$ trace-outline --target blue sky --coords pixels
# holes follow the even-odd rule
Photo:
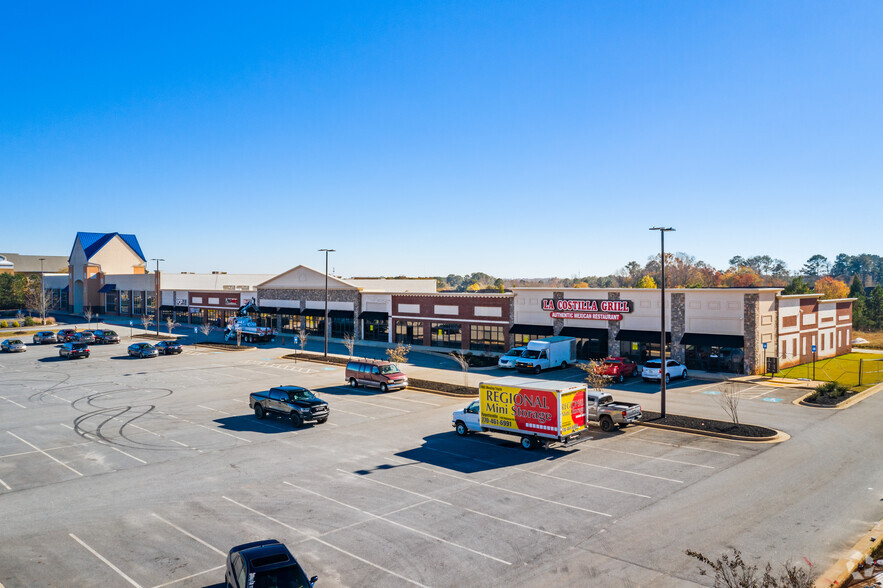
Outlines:
[[[0,21],[0,252],[67,255],[77,231],[135,233],[147,257],[163,257],[166,271],[280,272],[298,264],[323,267],[321,248],[335,248],[330,264],[339,276],[441,275],[481,271],[500,277],[603,275],[658,252],[656,225],[674,226],[665,246],[723,268],[731,256],[772,255],[797,270],[812,254],[881,253],[878,222],[883,214],[883,47],[878,36],[883,4],[871,2],[401,2],[178,3],[18,3],[5,6]]]

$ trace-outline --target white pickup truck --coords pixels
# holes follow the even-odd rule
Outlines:
[[[586,420],[598,422],[602,430],[606,432],[612,431],[616,425],[623,427],[640,421],[642,417],[641,407],[638,403],[616,402],[609,393],[586,390]]]

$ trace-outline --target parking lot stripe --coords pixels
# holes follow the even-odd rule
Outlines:
[[[445,501],[387,483],[343,470],[338,468],[337,471],[353,476],[357,478],[385,486],[424,498],[428,500],[456,508],[464,510],[468,512],[524,528],[563,539],[566,539],[566,537],[506,519],[464,507]],[[394,511],[385,515],[386,516],[399,511]]]
[[[368,516],[388,523],[434,540],[484,557],[507,565],[511,565],[511,563],[496,557],[447,540],[433,535],[415,528],[397,522],[383,516],[371,513],[354,506],[350,505],[308,489],[286,481],[283,483],[308,493],[310,493],[343,506],[350,508]]]
[[[548,478],[595,488],[628,495],[644,498],[651,499],[652,497],[646,495],[612,488],[589,483],[565,478],[548,474],[541,473],[518,467],[512,468],[517,471]]]
[[[371,566],[414,585],[424,588],[430,588],[425,585],[385,568],[354,554],[336,546],[318,537],[310,535],[303,531],[240,503],[226,496],[221,496],[226,500],[251,512],[259,516],[263,517],[291,530],[299,533],[305,535],[307,540],[314,540],[325,546],[340,552],[353,558],[367,565]]]
[[[142,588],[141,585],[128,576],[117,567],[80,539],[75,535],[69,532],[69,536],[82,545],[86,549],[132,585],[138,588]]]
[[[0,395],[0,399],[11,403],[23,409],[26,409],[27,407],[20,404],[14,401]]]
[[[147,464],[147,462],[124,451],[118,448],[111,445],[103,440],[96,437],[92,440],[95,442],[105,446],[137,461],[143,464]],[[82,432],[86,438],[94,437],[95,436],[87,432]],[[59,423],[64,427],[69,429],[74,430],[74,428],[64,423]]]
[[[209,407],[202,405],[197,405],[198,407],[206,409],[212,411],[227,415],[231,415],[232,413],[210,407]]]
[[[399,411],[405,413],[411,413],[412,411],[407,410],[368,402],[358,400],[350,398],[342,398],[338,401],[344,401],[353,402],[387,410],[394,410]]]
[[[25,440],[11,432],[12,431],[7,431],[7,433],[31,447],[37,451],[80,476],[84,475],[70,466],[59,460]]]
[[[603,451],[613,452],[623,454],[650,459],[685,465],[710,469],[716,469],[715,467],[706,465],[687,462],[660,457],[651,456],[647,455],[600,447],[595,447],[592,449]]]
[[[683,484],[684,481],[669,478],[660,476],[654,475],[617,468],[584,462],[574,459],[570,459],[567,463],[574,463],[586,466],[609,470],[633,475],[652,478],[675,483]]]
[[[152,587],[153,588],[164,588],[171,585],[194,578],[198,576],[224,569],[227,565],[219,565],[219,566],[193,574],[168,582]]]
[[[405,401],[415,403],[423,404],[435,407],[439,407],[443,405],[428,402],[406,398],[398,395],[390,395],[397,400]]]
[[[0,485],[1,485],[8,490],[11,490],[11,487],[7,484],[1,479],[0,480]]]
[[[160,516],[155,513],[150,513],[156,518],[182,533],[183,534],[214,551],[222,556],[226,557],[227,553],[213,546],[201,539],[193,535],[187,531]]]
[[[243,441],[251,444],[251,440],[237,436],[222,430],[197,423],[170,413],[158,412],[158,413],[189,424],[209,430],[214,432],[232,437]]]
[[[489,482],[480,482],[464,477],[437,470],[420,465],[416,462],[410,462],[410,465],[419,469],[423,469],[438,474],[447,476],[473,484],[483,486],[510,493],[561,506],[607,517],[611,517],[611,514],[601,512],[569,504],[559,502],[501,487],[493,485]],[[492,481],[497,481],[503,478],[499,478]]]
[[[44,451],[52,451],[60,449],[64,449],[68,448],[77,447],[90,444],[92,442],[88,441],[87,442],[58,446],[45,449]],[[26,451],[14,453],[10,454],[0,455],[0,459],[11,457],[16,457],[25,455],[29,455],[34,453],[38,453],[40,451],[32,450],[30,451]]]
[[[644,438],[639,440],[642,442],[651,443],[669,446],[678,448],[709,452],[726,455],[737,457],[741,457],[739,454],[704,448],[695,447],[684,445],[675,444],[651,440]]]
[[[334,411],[359,417],[369,419],[374,419],[376,418],[366,415],[349,411],[344,410],[337,407],[337,401],[334,404]]]

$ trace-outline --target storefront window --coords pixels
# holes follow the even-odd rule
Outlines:
[[[301,327],[301,317],[297,315],[281,315],[281,328],[282,332],[289,333],[298,333]]]
[[[117,313],[118,306],[119,294],[117,291],[113,291],[105,293],[105,313]]]
[[[477,351],[497,351],[501,352],[505,350],[504,328],[502,326],[488,325],[476,325],[474,324],[470,326],[470,338],[469,349]]]
[[[192,309],[192,311],[190,314],[190,322],[195,325],[202,325],[205,320],[204,309]]]
[[[412,345],[424,345],[423,321],[408,321],[396,320],[396,343]]]
[[[68,294],[69,294],[67,290],[61,290],[59,297],[59,308],[67,309],[69,304]]]
[[[336,338],[342,338],[346,335],[352,336],[354,332],[354,319],[347,317],[330,317],[331,323],[331,337]]]
[[[253,317],[253,318],[258,326],[266,328],[276,328],[276,315],[271,313],[261,313]]]
[[[431,323],[430,336],[430,345],[440,347],[461,348],[461,325],[454,323]]]
[[[734,373],[739,374],[743,373],[744,349],[702,345],[685,345],[685,364],[688,369],[701,370],[711,372]]]
[[[209,324],[216,327],[222,328],[225,326],[223,322],[222,311],[217,310],[213,309],[205,309],[204,320]]]
[[[364,340],[384,341],[388,341],[388,320],[370,320],[364,319]]]
[[[659,343],[647,343],[631,341],[620,341],[620,346],[621,350],[620,355],[626,357],[639,364],[644,364],[647,360],[660,357],[659,349],[660,349]],[[666,344],[666,355],[670,357],[670,344]]]
[[[529,341],[540,339],[545,337],[543,335],[523,334],[517,334],[513,336],[514,338],[514,347],[521,347],[526,346]]]
[[[324,317],[320,316],[305,316],[305,327],[307,334],[323,336],[324,338]]]
[[[150,292],[146,294],[146,309],[148,314],[155,314],[155,292]]]
[[[607,339],[586,338],[577,338],[576,351],[576,358],[585,360],[592,359],[602,359],[608,356],[608,343]]]
[[[143,314],[143,306],[144,298],[143,292],[133,292],[132,297],[133,315],[137,316]]]
[[[126,315],[130,314],[130,291],[120,291],[119,306],[120,310],[120,314]]]

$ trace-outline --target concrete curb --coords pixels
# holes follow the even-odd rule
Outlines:
[[[829,410],[845,409],[883,390],[883,383],[880,383],[852,397],[847,400],[836,405],[829,406],[821,405],[806,402],[803,400],[813,392],[809,392],[791,402],[793,404],[816,409]]]
[[[742,442],[761,443],[778,443],[786,441],[790,439],[790,435],[784,432],[776,430],[777,435],[765,437],[748,437],[700,430],[661,424],[644,422],[637,422],[636,425],[676,431],[696,435],[720,438]]]
[[[881,520],[851,548],[848,555],[841,558],[815,581],[815,588],[830,588],[843,586],[845,582],[848,582],[860,563],[865,561],[874,549],[883,542],[883,520]]]

